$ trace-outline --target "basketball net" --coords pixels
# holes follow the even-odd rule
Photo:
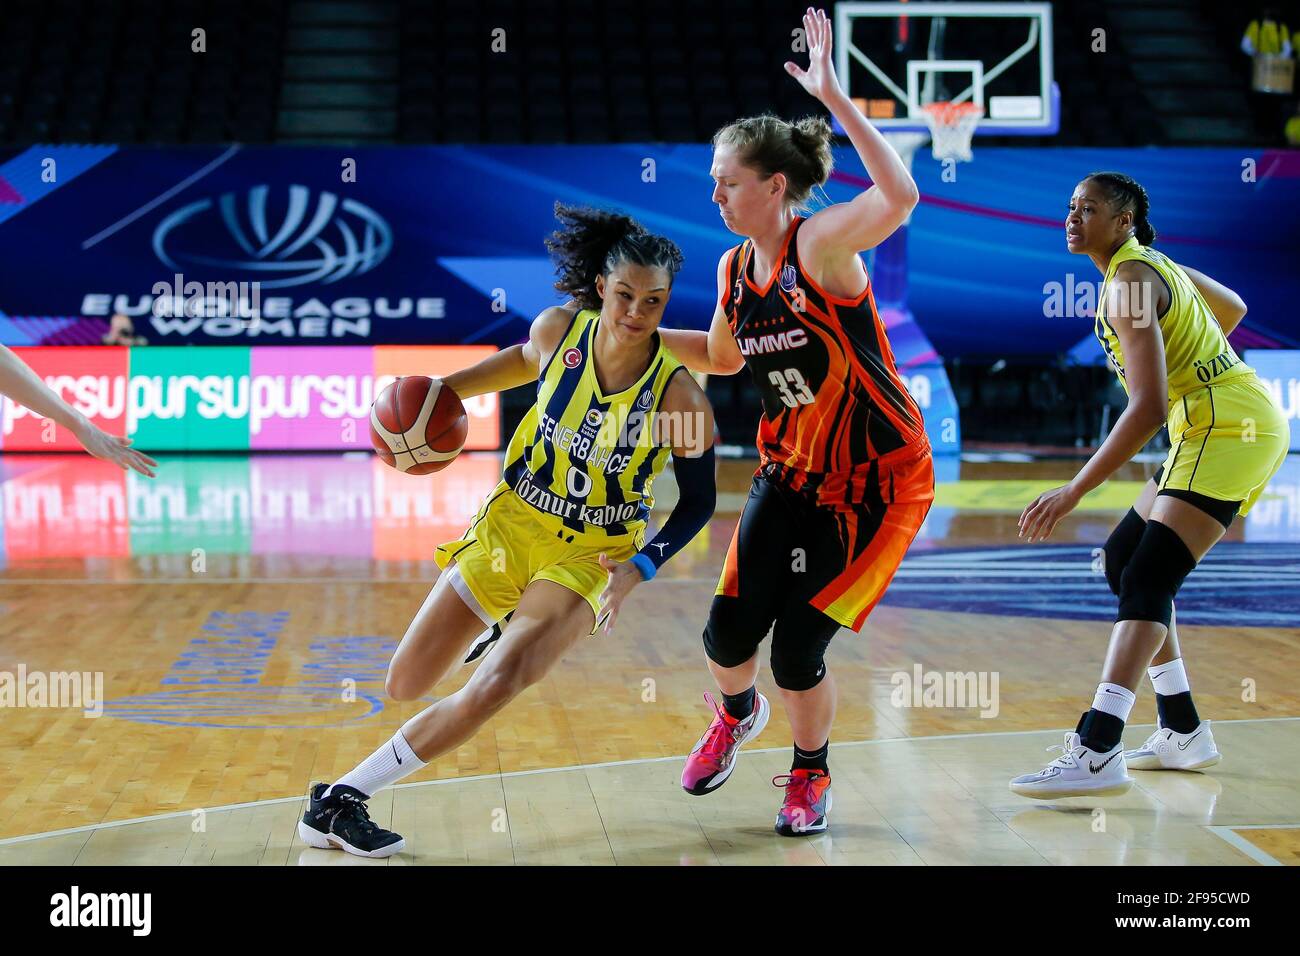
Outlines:
[[[912,161],[915,150],[923,146],[929,137],[926,133],[910,131],[882,131],[885,138],[900,156],[909,172],[912,168]]]
[[[938,160],[952,159],[967,163],[973,159],[971,146],[974,133],[983,115],[983,109],[971,102],[953,103],[946,100],[929,104],[923,107],[923,116],[930,130],[933,157]]]

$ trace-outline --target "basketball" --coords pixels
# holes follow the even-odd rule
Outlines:
[[[370,433],[373,447],[383,461],[400,471],[416,475],[433,474],[448,466],[458,455],[464,446],[468,430],[468,419],[464,407],[455,392],[441,382],[425,376],[407,376],[399,378],[382,391],[373,404],[370,416]]]

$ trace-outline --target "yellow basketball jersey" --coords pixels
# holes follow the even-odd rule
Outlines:
[[[643,376],[627,389],[606,396],[601,390],[594,367],[594,348],[599,312],[580,310],[539,376],[536,402],[520,423],[507,448],[503,480],[560,539],[590,544],[642,535],[653,505],[652,482],[667,462],[671,447],[655,445],[650,422],[660,412],[664,393],[674,373],[682,366],[655,334],[656,350]]]
[[[1126,391],[1124,359],[1120,339],[1104,313],[1116,270],[1124,262],[1134,260],[1144,263],[1156,271],[1168,289],[1169,307],[1159,323],[1164,343],[1169,403],[1171,407],[1184,396],[1207,385],[1217,385],[1255,375],[1254,371],[1242,362],[1229,343],[1212,311],[1193,283],[1176,263],[1152,247],[1141,245],[1135,237],[1130,237],[1111,258],[1097,306],[1094,330]],[[1141,305],[1146,290],[1135,289],[1128,301]]]

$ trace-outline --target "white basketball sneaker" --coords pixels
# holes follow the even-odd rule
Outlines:
[[[1011,791],[1026,797],[1052,799],[1075,796],[1117,795],[1127,792],[1134,782],[1127,772],[1122,745],[1118,745],[1107,753],[1097,753],[1082,745],[1079,734],[1072,732],[1065,735],[1063,753],[1041,771],[1016,777],[1009,784]]]
[[[1157,724],[1157,728],[1140,748],[1124,752],[1124,758],[1128,768],[1136,770],[1199,770],[1217,764],[1221,759],[1211,732],[1210,720],[1204,720],[1189,734],[1180,734]]]

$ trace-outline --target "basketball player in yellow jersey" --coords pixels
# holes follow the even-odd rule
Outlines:
[[[1227,287],[1156,252],[1146,191],[1129,177],[1112,172],[1092,174],[1075,188],[1065,224],[1069,251],[1089,256],[1105,278],[1094,329],[1130,400],[1108,437],[1071,483],[1039,496],[1020,516],[1020,534],[1031,541],[1047,539],[1057,522],[1142,448],[1161,425],[1167,425],[1172,446],[1166,460],[1105,544],[1105,574],[1120,603],[1100,683],[1091,708],[1065,740],[1063,754],[1041,771],[1012,779],[1011,790],[1035,798],[1122,793],[1133,784],[1127,770],[1202,769],[1220,760],[1209,726],[1195,711],[1177,640],[1172,602],[1182,582],[1223,534],[1237,514],[1246,514],[1282,464],[1289,446],[1288,425],[1272,396],[1229,345],[1227,336],[1246,313],[1245,303]],[[1145,669],[1157,693],[1158,730],[1138,750],[1122,751],[1120,740]]]
[[[524,689],[541,680],[572,645],[602,624],[609,631],[629,590],[650,578],[707,523],[715,508],[713,415],[702,390],[663,344],[657,330],[683,257],[671,241],[648,233],[627,216],[556,205],[563,226],[546,243],[559,267],[556,288],[573,296],[569,306],[547,309],[533,322],[528,339],[444,380],[462,398],[534,383],[537,399],[508,444],[503,477],[460,538],[437,548],[436,560],[444,570],[390,661],[385,690],[394,700],[418,699],[462,662],[476,635],[510,615],[493,653],[484,658],[465,686],[407,721],[392,739],[333,785],[315,784],[298,833],[306,843],[372,857],[388,856],[404,847],[403,838],[370,822],[364,801],[465,741]],[[653,505],[652,484],[672,453],[680,499],[652,541],[645,543],[646,523]]]

